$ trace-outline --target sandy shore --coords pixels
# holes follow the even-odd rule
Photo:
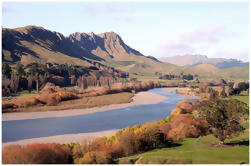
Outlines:
[[[78,115],[89,114],[98,112],[102,112],[116,109],[125,108],[131,106],[145,104],[152,104],[157,103],[166,99],[166,97],[154,93],[148,92],[140,92],[136,94],[135,94],[133,98],[133,101],[129,103],[118,104],[114,104],[100,107],[96,107],[84,109],[75,109],[69,110],[55,111],[39,112],[35,112],[15,113],[3,113],[2,116],[2,121],[19,120],[31,119],[46,118],[59,117],[74,116]]]
[[[27,139],[11,142],[2,143],[2,147],[6,147],[5,146],[18,144],[19,145],[24,145],[36,143],[57,143],[64,144],[73,142],[82,144],[83,140],[92,140],[99,137],[107,136],[111,136],[115,134],[118,130],[107,130],[105,131],[97,132],[85,133],[73,134],[69,134],[53,136],[36,138]]]

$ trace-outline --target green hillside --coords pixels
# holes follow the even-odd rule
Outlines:
[[[159,61],[153,57],[145,56],[138,51],[126,45],[119,35],[113,32],[108,32],[100,34],[88,33],[81,33],[77,32],[65,37],[58,32],[53,32],[42,27],[32,26],[23,27],[14,29],[2,28],[2,44],[2,56],[3,62],[8,62],[13,64],[20,61],[24,64],[28,64],[33,62],[42,63],[53,63],[62,64],[67,63],[87,67],[92,66],[94,61],[128,72],[136,77],[142,77],[146,76],[148,78],[156,79],[160,76],[154,74],[157,72],[163,74],[179,74],[182,72],[186,74],[198,74],[200,78],[221,78],[243,80],[248,80],[249,76],[249,67],[236,67],[224,69],[221,69],[209,64],[202,64],[190,67],[178,66],[168,63]]]

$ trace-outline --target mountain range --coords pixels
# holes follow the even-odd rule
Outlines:
[[[65,36],[58,32],[53,32],[42,27],[34,26],[28,26],[24,27],[11,29],[7,28],[2,28],[2,44],[3,52],[2,50],[3,61],[14,63],[20,61],[25,64],[33,62],[37,62],[44,63],[48,62],[53,63],[66,63],[84,66],[92,65],[86,60],[98,61],[104,64],[118,68],[128,72],[138,72],[143,73],[152,72],[153,74],[152,68],[163,73],[166,70],[170,70],[175,71],[178,67],[174,65],[166,63],[162,63],[155,59],[143,55],[138,51],[126,45],[119,35],[113,32],[108,32],[99,34],[89,33],[81,33],[77,32],[65,37]]]
[[[221,69],[235,67],[249,66],[249,63],[247,62],[243,62],[235,59],[217,58],[208,58],[207,56],[203,55],[185,55],[181,56],[176,56],[160,58],[159,60],[165,62],[171,63],[180,66],[193,66],[201,64],[211,64],[219,68],[223,68]]]
[[[28,64],[32,62],[45,63],[52,63],[63,64],[65,63],[89,67],[93,65],[93,62],[98,62],[104,65],[113,67],[123,71],[128,72],[132,75],[139,76],[145,75],[153,76],[156,72],[164,74],[180,74],[181,72],[185,73],[198,74],[203,77],[226,77],[231,79],[239,76],[240,73],[241,78],[248,78],[248,67],[238,67],[223,69],[218,68],[210,64],[203,64],[192,66],[178,66],[178,65],[160,61],[154,57],[150,56],[145,56],[138,51],[125,44],[121,37],[114,32],[107,32],[99,34],[89,33],[84,33],[76,32],[66,36],[58,32],[51,31],[39,26],[26,26],[24,27],[9,29],[11,28],[2,28],[2,58],[3,62],[7,62],[13,64],[20,61],[24,64]],[[200,61],[193,62],[188,65],[194,65],[194,63],[200,63]]]

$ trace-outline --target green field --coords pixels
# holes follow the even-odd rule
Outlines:
[[[233,145],[226,148],[222,148],[212,147],[206,146],[205,143],[217,143],[220,141],[212,135],[205,136],[197,138],[187,138],[178,144],[179,146],[156,149],[151,151],[136,155],[122,158],[118,159],[118,163],[154,164],[238,164],[242,163],[249,164],[249,120],[243,121],[243,126],[247,129],[241,133],[237,136],[231,139],[226,139],[224,144]],[[249,105],[249,95],[244,92],[237,96],[232,96],[228,98],[231,98],[237,99],[244,102]]]
[[[246,92],[242,92],[240,95],[232,96],[228,98],[236,99],[245,103],[249,106],[249,96]]]
[[[245,164],[249,163],[249,146],[247,145],[236,146],[225,148],[221,148],[209,147],[203,144],[209,142],[218,142],[218,140],[212,135],[202,137],[198,138],[188,138],[181,142],[179,146],[169,148],[165,148],[157,149],[141,154],[133,156],[123,158],[119,159],[120,162],[133,161],[137,163],[154,164],[236,164],[245,163]]]

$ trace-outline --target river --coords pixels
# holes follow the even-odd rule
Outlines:
[[[131,126],[138,125],[148,122],[159,120],[166,117],[170,115],[172,109],[176,108],[177,103],[182,100],[182,95],[171,92],[164,92],[162,88],[157,88],[148,91],[154,93],[167,97],[167,99],[158,103],[152,104],[141,105],[133,106],[125,108],[90,114],[81,115],[65,117],[34,119],[21,120],[5,121],[2,122],[2,142],[18,141],[18,140],[34,138],[52,136],[66,134],[72,134],[94,132],[117,129],[121,129],[127,126]],[[195,97],[191,99],[193,100],[199,99]]]

